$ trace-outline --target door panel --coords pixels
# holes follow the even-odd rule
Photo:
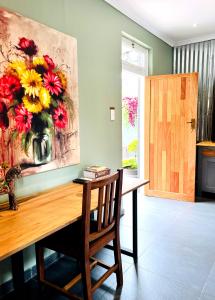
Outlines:
[[[147,195],[183,200],[194,201],[195,193],[195,170],[196,148],[196,131],[195,127],[197,111],[198,77],[196,72],[191,74],[163,75],[146,77],[145,112],[145,178],[149,178],[150,183],[146,190]]]

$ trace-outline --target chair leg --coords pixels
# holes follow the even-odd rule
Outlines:
[[[91,278],[90,263],[88,258],[86,261],[84,260],[81,262],[81,266],[82,280],[84,296],[84,300],[92,300],[91,282]]]
[[[123,276],[122,267],[121,254],[120,243],[119,236],[117,236],[113,241],[114,250],[115,264],[118,264],[118,267],[116,271],[117,287],[119,287],[123,285]]]
[[[41,247],[36,244],[35,249],[36,247],[36,258],[37,274],[38,282],[40,285],[42,279],[43,281],[45,278],[45,269],[44,252],[44,248]]]

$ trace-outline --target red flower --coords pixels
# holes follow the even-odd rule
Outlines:
[[[30,56],[32,56],[36,54],[38,50],[36,45],[33,40],[31,40],[27,39],[23,37],[21,38],[20,39],[18,45],[20,47],[16,47],[17,49],[22,51],[26,54]]]
[[[54,111],[54,113],[53,117],[55,126],[59,127],[60,128],[65,128],[68,122],[67,112],[63,104],[59,104],[58,109],[57,107]]]
[[[20,80],[15,76],[13,75],[4,75],[4,76],[0,78],[0,96],[1,98],[5,98],[9,100],[13,100],[17,95],[20,92],[21,88]]]
[[[55,65],[52,59],[53,58],[51,58],[47,55],[42,56],[44,57],[46,64],[47,62],[48,68],[51,72],[55,67]]]
[[[62,85],[60,80],[58,76],[52,72],[50,71],[44,75],[44,87],[52,94],[54,94],[58,96],[62,91]]]
[[[8,128],[9,124],[9,121],[7,113],[7,108],[4,102],[0,102],[0,128],[4,130],[7,128]]]
[[[20,132],[28,132],[31,128],[31,122],[33,117],[32,113],[27,110],[23,105],[22,103],[15,108],[15,114],[16,114],[15,118],[17,130]]]

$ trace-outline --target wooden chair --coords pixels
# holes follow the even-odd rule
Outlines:
[[[84,299],[91,300],[93,292],[114,272],[116,272],[117,286],[123,286],[123,281],[119,230],[122,186],[123,171],[118,169],[118,172],[96,181],[89,181],[83,184],[82,215],[82,219],[67,227],[36,243],[36,256],[38,277],[39,283],[45,284],[64,294],[70,299],[81,299],[68,290],[80,280],[82,280],[84,296]],[[44,247],[77,259],[80,264],[80,273],[62,288],[50,282],[45,279],[44,254]],[[107,266],[104,262],[93,257],[101,249],[111,241],[113,241],[115,262],[113,266]],[[91,220],[90,216],[91,198],[91,191],[96,189],[98,190],[98,206],[95,220]],[[93,286],[91,282],[91,270],[97,265],[103,267],[108,270],[101,277]]]

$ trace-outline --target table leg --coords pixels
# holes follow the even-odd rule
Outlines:
[[[20,251],[11,256],[12,269],[13,281],[15,295],[17,296],[17,299],[25,299],[24,282],[24,268],[23,253],[24,252]]]
[[[132,203],[133,225],[133,256],[135,261],[137,261],[138,255],[138,227],[137,210],[137,189],[132,192],[132,198],[133,196]]]
[[[133,236],[133,249],[132,253],[130,250],[122,249],[121,247],[121,253],[128,256],[133,257],[134,261],[137,262],[138,256],[138,228],[137,211],[137,189],[132,191],[132,218],[133,226],[132,230]],[[109,249],[113,250],[113,246],[111,245],[106,245],[105,247]]]

